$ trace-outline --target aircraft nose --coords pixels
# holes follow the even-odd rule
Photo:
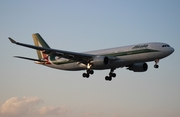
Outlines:
[[[174,48],[171,47],[170,54],[171,54],[175,51]]]
[[[171,47],[172,51],[171,49],[172,53],[174,52],[174,48]]]

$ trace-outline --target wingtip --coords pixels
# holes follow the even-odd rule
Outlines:
[[[8,38],[11,42],[16,44],[17,42],[10,37]]]

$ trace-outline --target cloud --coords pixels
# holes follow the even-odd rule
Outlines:
[[[38,104],[42,103],[42,100],[37,97],[24,97],[20,98],[16,97],[13,97],[9,99],[0,107],[0,115],[3,115],[4,117],[17,116],[21,116],[30,114],[33,110]]]
[[[54,117],[59,116],[57,117],[62,116],[63,116],[63,117],[67,115],[69,111],[70,113],[71,109],[66,109],[68,108],[61,106],[63,107],[55,107],[49,106],[45,106],[41,108],[40,108],[38,112],[39,112],[40,115],[44,117],[45,116],[51,117],[54,116]]]
[[[9,99],[8,99],[1,105],[0,106],[0,117],[71,117],[73,116],[78,117],[121,117],[117,114],[113,114],[110,116],[108,113],[107,115],[103,112],[94,112],[81,110],[81,112],[79,113],[72,113],[72,109],[65,106],[60,106],[56,107],[52,106],[43,106],[41,105],[45,102],[43,100],[37,97],[13,97]]]
[[[0,106],[0,116],[3,117],[26,117],[42,117],[59,117],[63,116],[63,117],[67,115],[67,114],[72,110],[62,106],[59,107],[45,106],[38,108],[41,103],[42,105],[43,101],[43,100],[37,97],[23,97],[21,98],[17,97],[13,97],[9,99],[6,102]]]

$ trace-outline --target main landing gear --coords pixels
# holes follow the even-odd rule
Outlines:
[[[105,78],[106,81],[111,81],[113,76],[114,79],[116,76],[116,74],[114,72],[115,69],[111,69],[108,77],[107,75]]]
[[[116,69],[111,69],[108,77],[107,75],[105,78],[106,81],[111,81],[113,77],[114,79],[116,77],[116,73],[114,73],[114,70]],[[91,69],[87,69],[85,74],[84,72],[82,75],[84,78],[89,78],[90,75],[94,74],[94,71]]]
[[[94,71],[90,69],[87,69],[85,74],[84,72],[82,75],[84,78],[89,78],[90,74],[92,74],[90,75],[94,74]]]
[[[86,73],[84,73],[81,75],[85,78],[89,78],[90,75],[94,74],[94,72],[91,68],[92,64],[88,63],[87,66],[87,68]],[[106,76],[105,79],[107,81],[111,81],[113,76],[114,79],[116,76],[116,74],[114,72],[115,68],[114,68],[110,70],[109,76]]]
[[[89,78],[90,75],[94,74],[94,72],[91,68],[92,64],[88,63],[87,66],[87,68],[86,73],[84,73],[81,75],[85,78]]]
[[[159,68],[158,61],[159,63],[159,59],[156,59],[155,62],[154,68]]]

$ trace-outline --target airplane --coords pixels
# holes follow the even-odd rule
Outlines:
[[[9,37],[9,40],[14,44],[15,44],[29,48],[34,49],[37,51],[38,59],[31,58],[19,56],[14,56],[14,57],[33,61],[37,64],[38,64],[58,69],[72,71],[84,70],[87,71],[81,75],[85,78],[89,78],[90,75],[94,74],[94,70],[101,70],[110,69],[109,75],[104,77],[106,81],[110,81],[113,80],[111,79],[116,77],[116,73],[114,73],[114,69],[126,67],[128,70],[136,72],[143,72],[147,71],[148,67],[148,66],[146,62],[156,61],[155,62],[154,68],[158,68],[160,66],[158,64],[159,60],[164,58],[168,56],[174,52],[174,48],[170,47],[167,43],[156,42],[144,43],[127,46],[105,49],[79,53],[81,52],[73,52],[50,48],[50,47],[41,36],[39,33],[32,34],[32,36],[34,41],[34,45],[31,45],[18,42]]]

